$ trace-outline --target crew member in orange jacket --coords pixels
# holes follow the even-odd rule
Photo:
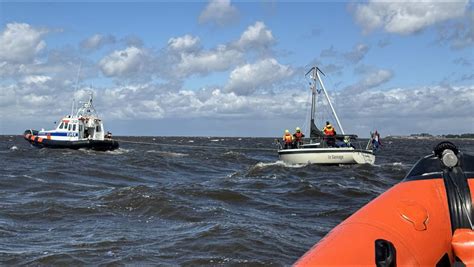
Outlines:
[[[303,138],[306,136],[300,131],[302,130],[298,127],[295,128],[296,132],[293,134],[294,142],[293,146],[296,148],[303,144]]]
[[[285,133],[283,137],[284,147],[284,149],[287,149],[292,147],[293,139],[293,137],[289,131],[290,130],[285,130]]]
[[[326,125],[324,129],[323,130],[325,137],[326,143],[327,141],[328,146],[333,147],[335,146],[335,138],[336,132],[332,125],[328,122],[330,121],[326,121]]]

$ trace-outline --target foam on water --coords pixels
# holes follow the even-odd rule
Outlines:
[[[189,154],[173,152],[168,151],[154,150],[148,150],[147,153],[153,153],[160,154],[164,156],[175,157],[184,157],[189,156]]]
[[[120,147],[120,148],[110,151],[105,151],[105,153],[115,155],[120,155],[126,153],[128,153],[132,150],[128,149],[125,149]]]
[[[420,157],[430,153],[436,141],[397,140],[377,152],[376,166],[361,165],[345,166],[292,165],[279,161],[276,151],[262,149],[273,148],[274,138],[160,137],[122,137],[121,148],[113,152],[58,149],[39,149],[32,147],[21,136],[11,137],[0,136],[0,185],[2,192],[0,199],[0,265],[10,266],[23,265],[132,265],[195,266],[210,265],[289,266],[332,228],[376,196],[402,180],[408,170]],[[464,152],[474,153],[473,141],[458,141]],[[167,146],[150,146],[151,142]],[[211,139],[219,143],[211,146]]]
[[[287,168],[302,168],[308,166],[308,164],[292,164],[286,163],[280,160],[273,162],[260,162],[254,165],[253,168],[262,168],[262,169],[270,167],[279,166]]]

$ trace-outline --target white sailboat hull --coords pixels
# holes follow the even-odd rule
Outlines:
[[[278,151],[279,156],[282,161],[289,164],[374,164],[375,160],[375,156],[371,150],[361,150],[350,148],[302,148],[298,149],[286,149]]]

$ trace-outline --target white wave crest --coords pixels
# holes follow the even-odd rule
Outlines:
[[[153,153],[160,154],[164,156],[177,157],[182,157],[189,156],[189,154],[181,153],[166,151],[153,150],[149,150],[145,152],[148,153]]]
[[[223,155],[234,156],[240,156],[245,154],[239,152],[233,151],[228,151],[224,153],[223,154]]]
[[[132,150],[131,149],[127,149],[120,148],[113,150],[104,152],[110,154],[114,155],[118,155],[126,153],[128,153]]]
[[[260,162],[254,165],[253,168],[265,168],[275,166],[281,166],[287,168],[301,168],[306,166],[309,164],[292,164],[286,163],[283,161],[279,160],[275,162]]]

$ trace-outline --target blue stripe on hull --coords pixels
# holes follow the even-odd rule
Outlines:
[[[68,133],[66,132],[48,132],[50,133],[45,132],[41,132],[37,135],[47,136],[46,135],[50,134],[52,136],[67,136]]]

